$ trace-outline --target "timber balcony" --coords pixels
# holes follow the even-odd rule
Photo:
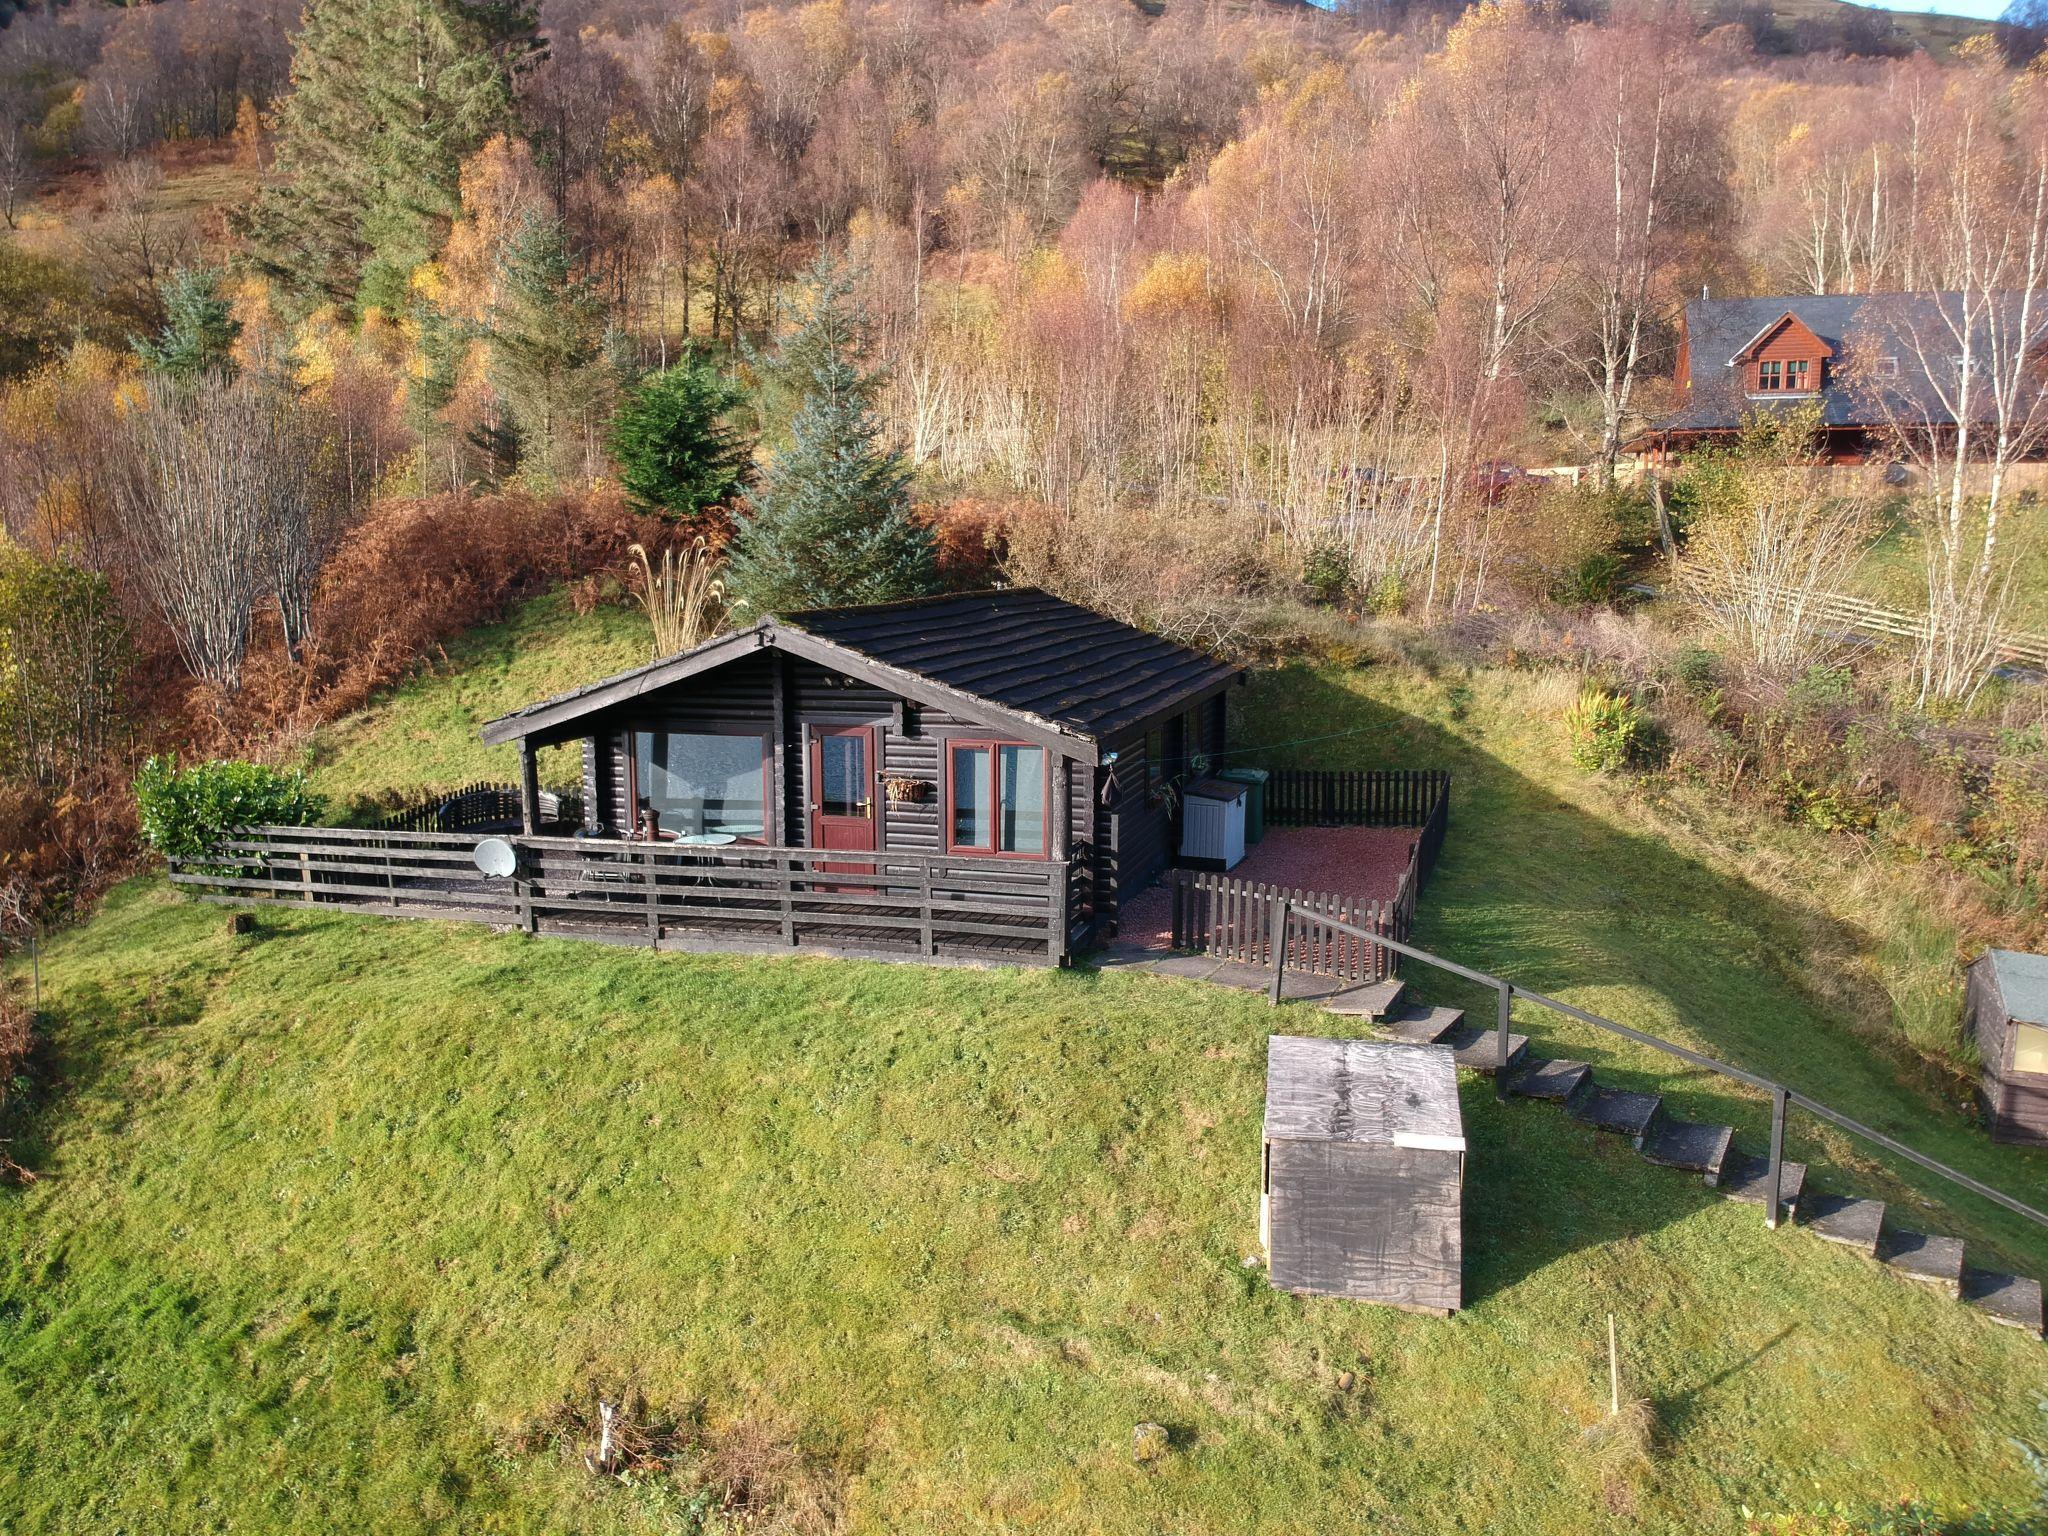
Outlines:
[[[1086,861],[886,851],[869,854],[796,847],[695,847],[669,842],[513,834],[500,836],[516,853],[515,873],[496,877],[479,872],[476,855],[485,832],[266,826],[233,832],[201,858],[172,860],[171,879],[203,899],[231,905],[272,904],[341,909],[371,914],[471,921],[528,932],[677,950],[803,952],[948,963],[1062,964],[1085,931]]]

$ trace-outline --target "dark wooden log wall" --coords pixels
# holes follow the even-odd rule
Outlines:
[[[1134,730],[1105,743],[1105,750],[1115,752],[1113,804],[1098,798],[1095,819],[1096,837],[1105,854],[1098,864],[1099,900],[1105,917],[1114,918],[1116,904],[1147,886],[1174,856],[1179,826],[1179,793],[1191,776],[1189,759],[1200,753],[1221,754],[1226,744],[1225,699],[1219,692],[1161,727],[1162,778],[1177,787],[1174,795],[1152,804],[1145,729]],[[1229,766],[1229,759],[1219,759],[1217,766]]]
[[[873,724],[877,729],[882,776],[912,778],[928,785],[921,799],[891,802],[878,790],[882,848],[924,853],[943,852],[943,743],[951,735],[1005,738],[1003,729],[908,701],[800,658],[763,651],[634,702],[603,718],[603,733],[586,748],[588,805],[603,808],[597,817],[616,830],[632,825],[627,793],[628,733],[641,730],[759,729],[772,735],[779,693],[787,748],[782,763],[780,844],[801,847],[808,843],[808,753],[802,728],[808,723]],[[1091,855],[1077,910],[1092,910],[1095,863],[1101,844],[1090,839],[1097,784],[1094,765],[1077,761],[1067,773],[1072,851]],[[1059,760],[1049,753],[1048,770],[1058,782]]]

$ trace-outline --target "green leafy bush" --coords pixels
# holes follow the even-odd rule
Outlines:
[[[1573,605],[1588,606],[1612,602],[1623,586],[1627,573],[1627,564],[1618,553],[1602,550],[1587,555],[1556,583],[1552,593],[1559,602]]]
[[[1339,546],[1323,545],[1310,550],[1304,559],[1302,569],[1302,583],[1313,600],[1327,604],[1334,604],[1342,598],[1350,582],[1350,564],[1346,552]]]
[[[241,761],[211,761],[180,769],[176,757],[151,756],[134,781],[141,831],[148,844],[163,856],[189,859],[204,856],[224,834],[236,829],[261,825],[310,825],[322,808],[320,800],[308,790],[304,774]]]
[[[1613,772],[1627,767],[1643,753],[1649,736],[1649,717],[1627,696],[1594,684],[1586,684],[1564,718],[1570,741],[1570,753],[1575,764],[1588,772]]]

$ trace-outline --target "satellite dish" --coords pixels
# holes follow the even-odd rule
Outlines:
[[[516,875],[519,860],[518,851],[510,842],[501,838],[487,838],[476,844],[473,857],[476,866],[485,876],[508,877]]]

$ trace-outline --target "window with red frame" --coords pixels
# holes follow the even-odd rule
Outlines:
[[[947,850],[1043,857],[1047,851],[1050,814],[1047,753],[1041,748],[1011,741],[954,739],[948,742],[946,756],[945,832]]]

